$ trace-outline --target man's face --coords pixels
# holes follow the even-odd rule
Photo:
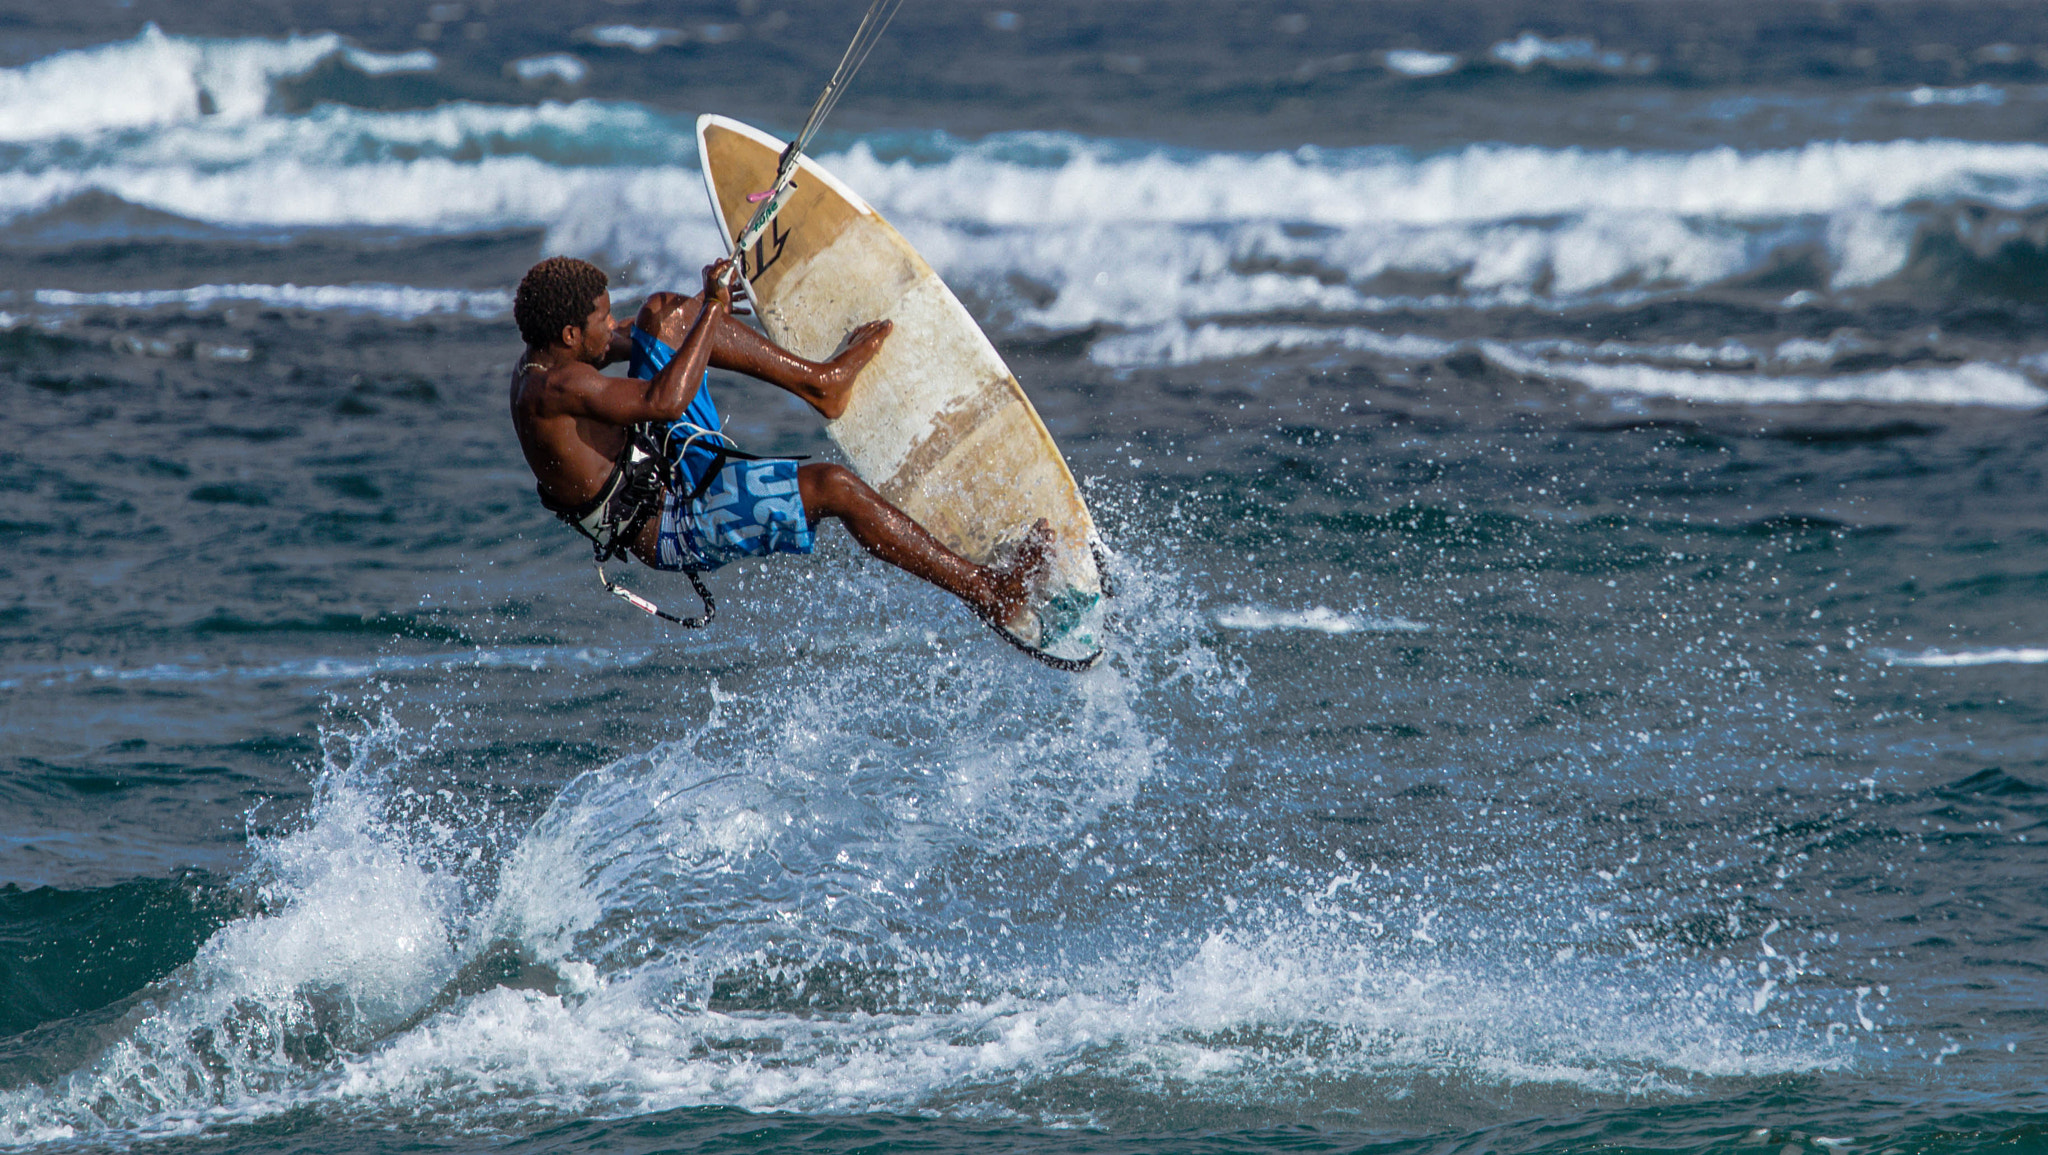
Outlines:
[[[578,330],[572,328],[571,334],[581,339],[571,341],[570,345],[580,360],[592,363],[600,362],[609,349],[614,329],[614,321],[611,315],[611,300],[607,291],[595,298],[592,309]]]

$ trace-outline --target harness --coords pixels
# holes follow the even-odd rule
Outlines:
[[[599,564],[625,554],[648,520],[660,511],[663,464],[644,426],[629,427],[627,441],[598,495],[576,507],[560,507],[549,500],[544,489],[537,488],[542,505],[592,542]]]
[[[767,459],[739,449],[724,432],[678,420],[657,431],[653,422],[628,427],[626,443],[597,495],[581,505],[566,508],[553,503],[537,486],[541,504],[592,542],[596,572],[604,589],[644,612],[686,628],[703,628],[715,617],[715,602],[695,566],[686,564],[681,568],[705,607],[702,615],[686,619],[667,612],[608,576],[604,563],[626,556],[648,521],[661,513],[664,489],[682,492],[684,455],[703,441],[713,460],[681,500],[687,506],[701,499],[730,460],[759,461]],[[674,444],[678,429],[688,431],[679,447]]]

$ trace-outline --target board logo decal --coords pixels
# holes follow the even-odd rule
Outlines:
[[[751,251],[743,251],[738,254],[740,275],[749,281],[756,279],[769,270],[781,257],[790,234],[782,229],[782,218],[779,214],[770,224],[769,229],[757,239]]]

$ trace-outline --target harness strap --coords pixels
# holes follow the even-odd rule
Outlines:
[[[646,523],[659,510],[661,462],[651,440],[640,426],[632,428],[611,473],[595,497],[573,508],[556,505],[537,487],[542,505],[591,541],[599,562],[625,554]]]
[[[729,460],[754,461],[771,460],[766,457],[743,451],[729,445],[720,445],[712,449],[713,461],[684,500],[686,504],[694,504],[704,496]],[[795,456],[781,460],[808,460],[808,456]]]
[[[709,442],[715,438],[717,443],[708,446],[713,460],[683,498],[684,504],[693,504],[704,496],[729,460],[762,461],[770,458],[740,450],[722,430],[708,429],[689,422],[679,421],[671,424],[663,435],[663,453],[671,462],[676,482],[686,475],[683,464],[687,453],[701,441]],[[670,450],[669,443],[678,427],[691,430],[680,447]],[[776,459],[808,461],[807,454]],[[672,487],[681,490],[681,484]]]

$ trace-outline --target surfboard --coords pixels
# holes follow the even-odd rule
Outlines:
[[[1087,669],[1103,656],[1098,637],[1104,588],[1101,539],[1064,459],[1021,386],[971,315],[918,252],[863,199],[807,156],[801,159],[794,189],[770,227],[745,254],[731,250],[755,211],[747,196],[771,187],[785,142],[730,118],[704,114],[697,122],[699,155],[713,210],[770,339],[801,356],[819,361],[835,354],[852,328],[887,317],[895,329],[853,386],[845,413],[825,427],[856,473],[955,552],[981,565],[998,563],[1042,517],[1056,535],[1043,595],[998,631],[1024,651],[1059,668]]]

